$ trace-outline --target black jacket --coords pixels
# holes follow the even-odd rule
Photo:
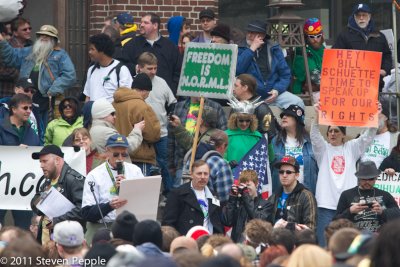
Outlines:
[[[384,159],[379,167],[380,170],[383,171],[388,168],[393,168],[396,172],[400,172],[400,154],[392,152],[389,156]]]
[[[344,218],[351,220],[359,229],[366,230],[373,232],[377,231],[382,224],[390,220],[395,219],[400,217],[400,210],[392,195],[385,191],[375,188],[372,190],[359,190],[358,185],[356,187],[346,190],[340,196],[335,217],[335,219]],[[384,207],[383,213],[379,215],[369,209],[366,210],[358,214],[354,214],[350,213],[350,206],[354,203],[359,203],[362,198],[368,203],[374,200],[378,201],[381,206]]]
[[[203,213],[198,202],[195,194],[191,188],[191,182],[184,184],[177,188],[172,190],[169,194],[163,216],[162,225],[168,225],[173,227],[184,236],[193,226],[203,225],[204,217]],[[211,199],[208,199],[209,209],[208,211],[211,222],[213,226],[213,233],[223,233],[223,227],[221,221],[221,208],[213,203]]]
[[[369,51],[373,51],[382,52],[381,69],[385,70],[386,74],[390,74],[392,66],[392,58],[391,51],[389,47],[388,43],[385,37],[381,32],[377,31],[373,31],[366,36],[358,29],[348,25],[344,31],[340,33],[335,43],[332,48],[337,49],[348,49]],[[382,89],[384,84],[383,77],[380,77],[380,89]]]
[[[253,219],[258,219],[267,220],[267,210],[269,209],[269,205],[267,201],[258,196],[255,198],[253,200],[249,194],[245,193],[240,197],[230,195],[227,205],[224,207],[222,221],[225,226],[232,227],[231,239],[236,243],[238,242],[242,242],[242,234],[244,230],[245,226],[247,222]]]
[[[177,88],[179,81],[181,69],[182,62],[182,58],[176,45],[166,38],[162,36],[151,46],[143,36],[137,36],[136,38],[130,41],[123,46],[123,63],[128,67],[131,72],[132,76],[136,76],[135,69],[135,65],[136,67],[138,57],[144,52],[148,52],[152,53],[156,56],[158,60],[158,64],[157,75],[164,79],[167,83],[176,97]]]
[[[293,222],[297,224],[303,224],[307,225],[310,229],[314,230],[316,229],[317,209],[316,201],[313,194],[309,190],[305,188],[303,184],[297,182],[296,186],[286,201],[285,208],[283,212],[285,220],[289,222]],[[280,187],[277,193],[272,195],[267,201],[269,203],[268,218],[267,220],[274,225],[277,219],[278,203],[281,196],[284,188]]]
[[[57,186],[57,190],[70,201],[75,205],[75,208],[65,214],[58,217],[54,217],[52,221],[54,225],[61,221],[70,220],[74,220],[79,222],[84,226],[84,222],[81,215],[81,210],[83,189],[85,177],[73,169],[66,163],[64,163]],[[40,197],[40,193],[44,191],[46,186],[46,182],[41,186],[40,191],[33,198],[31,202],[31,206],[35,212],[40,214],[40,211],[37,210],[33,204],[34,201],[39,197]]]

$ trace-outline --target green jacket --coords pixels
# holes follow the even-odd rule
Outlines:
[[[302,53],[302,48],[298,48],[295,50],[295,54],[292,67],[292,71],[294,80],[292,91],[295,94],[302,94],[302,86],[306,79],[306,74],[304,64],[304,59]],[[307,55],[310,73],[313,73],[314,70],[318,70],[320,74],[322,67],[322,62],[325,46],[323,45],[317,50],[315,50],[307,44],[306,49]]]
[[[73,125],[71,125],[61,118],[52,120],[48,125],[46,129],[45,136],[45,145],[53,144],[58,146],[62,146],[63,143],[66,138],[72,133],[74,129],[83,127],[83,117],[81,116],[77,118],[77,119]]]
[[[240,129],[233,130],[229,129],[225,131],[228,136],[229,144],[224,156],[225,159],[229,162],[233,160],[239,162],[244,155],[260,140],[262,136],[260,132],[256,131],[252,132],[249,128],[244,131]]]

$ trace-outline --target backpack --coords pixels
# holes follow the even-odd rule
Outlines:
[[[117,81],[117,87],[119,87],[120,73],[121,67],[125,65],[121,62],[118,63],[118,64],[111,69],[108,73],[106,77],[109,77],[114,70],[116,71]],[[95,70],[99,67],[98,63],[96,63],[93,67],[90,73],[90,77],[92,75]],[[106,81],[105,79],[103,82],[103,86]]]

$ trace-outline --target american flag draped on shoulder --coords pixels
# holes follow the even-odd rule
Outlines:
[[[236,181],[239,177],[239,175],[242,170],[253,170],[257,172],[259,181],[258,186],[258,191],[261,195],[263,199],[267,199],[271,194],[272,192],[270,164],[269,163],[267,134],[265,134],[253,147],[239,162],[237,167],[234,170],[233,174]]]

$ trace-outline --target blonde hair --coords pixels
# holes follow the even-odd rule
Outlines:
[[[295,249],[289,258],[288,262],[286,267],[330,267],[333,263],[332,255],[325,250],[316,245],[304,244]]]
[[[235,130],[239,128],[237,124],[237,119],[240,118],[245,117],[249,117],[251,120],[249,128],[250,128],[251,132],[255,132],[257,130],[258,126],[258,121],[255,115],[254,114],[236,113],[232,113],[229,118],[227,127],[232,130]]]
[[[258,175],[256,171],[252,170],[244,170],[240,173],[239,178],[239,183],[246,183],[248,181],[253,181],[256,186],[258,185]]]

